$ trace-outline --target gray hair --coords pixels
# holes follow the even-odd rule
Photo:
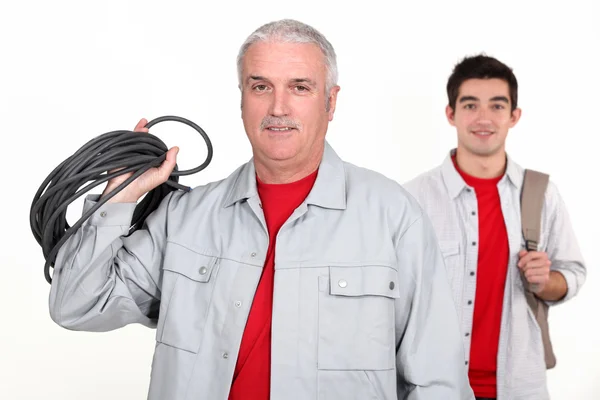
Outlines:
[[[328,95],[330,90],[337,84],[338,76],[336,56],[334,49],[330,42],[318,31],[312,27],[299,21],[288,19],[284,19],[265,24],[253,32],[246,40],[241,47],[237,57],[237,64],[238,80],[241,90],[242,86],[242,69],[243,59],[247,51],[252,44],[261,41],[270,41],[294,43],[310,43],[318,45],[324,55],[324,59],[327,72],[326,81],[326,95]]]

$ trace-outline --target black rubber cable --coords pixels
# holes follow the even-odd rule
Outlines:
[[[30,223],[33,234],[42,249],[45,260],[44,275],[48,283],[52,283],[49,269],[53,266],[59,249],[81,226],[95,212],[111,198],[145,172],[151,168],[159,166],[166,158],[167,146],[157,137],[149,133],[120,130],[106,133],[92,139],[54,169],[43,182],[34,197],[30,211]],[[137,204],[132,219],[129,234],[141,228],[148,215],[155,211],[164,197],[174,190],[192,190],[178,182],[179,176],[191,175],[205,169],[212,160],[213,150],[211,140],[201,127],[185,118],[174,116],[162,116],[147,123],[147,129],[161,122],[168,121],[180,122],[194,128],[203,138],[206,143],[208,151],[205,161],[198,167],[187,170],[179,171],[177,165],[166,182],[147,193],[141,202]],[[112,191],[105,195],[71,227],[66,220],[67,207],[82,195],[97,186],[115,177],[132,172],[131,176]]]

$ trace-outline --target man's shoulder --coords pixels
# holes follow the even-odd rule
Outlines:
[[[420,214],[420,209],[412,195],[400,184],[396,181],[379,172],[344,161],[344,167],[346,172],[347,192],[349,197],[354,196],[374,201],[379,205],[409,207]]]
[[[544,200],[544,208],[546,209],[546,213],[548,213],[551,215],[555,215],[563,209],[564,205],[562,197],[558,188],[555,182],[551,179],[549,179],[545,193]]]
[[[242,172],[247,164],[243,164],[237,168],[228,176],[222,179],[208,182],[204,184],[195,186],[188,192],[180,191],[175,195],[171,202],[171,208],[175,208],[200,207],[204,210],[208,211],[212,207],[219,207],[224,205],[233,188],[241,178]]]
[[[436,166],[436,167],[421,173],[404,183],[402,184],[409,193],[418,199],[428,195],[428,194],[435,193],[445,190],[444,180],[443,179],[441,166]]]
[[[553,214],[559,210],[561,206],[562,200],[559,189],[558,188],[552,177],[552,173],[544,169],[532,168],[528,168],[521,165],[514,160],[510,158],[510,165],[511,171],[514,175],[515,184],[517,184],[517,189],[520,193],[523,188],[525,174],[527,170],[533,171],[549,175],[547,186],[544,195],[544,207],[548,213]]]

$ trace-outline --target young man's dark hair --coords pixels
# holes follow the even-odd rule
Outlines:
[[[454,111],[460,87],[463,82],[470,79],[490,79],[495,78],[503,80],[507,82],[509,87],[511,106],[511,112],[517,108],[518,92],[518,85],[517,80],[511,68],[506,65],[495,58],[483,55],[475,55],[477,56],[466,57],[454,67],[453,71],[448,80],[447,85],[447,93],[450,106]]]

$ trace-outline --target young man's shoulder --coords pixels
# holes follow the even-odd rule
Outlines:
[[[440,195],[446,191],[441,166],[436,166],[436,167],[421,173],[403,184],[403,187],[413,196],[419,200],[432,195]]]
[[[518,184],[517,190],[521,193],[523,187],[526,170],[528,169],[549,175],[549,178],[544,197],[544,207],[547,212],[553,213],[557,212],[561,205],[562,201],[559,189],[552,177],[552,173],[543,169],[531,168],[524,167],[512,160],[510,160],[510,164],[511,172],[516,175],[515,180]]]

